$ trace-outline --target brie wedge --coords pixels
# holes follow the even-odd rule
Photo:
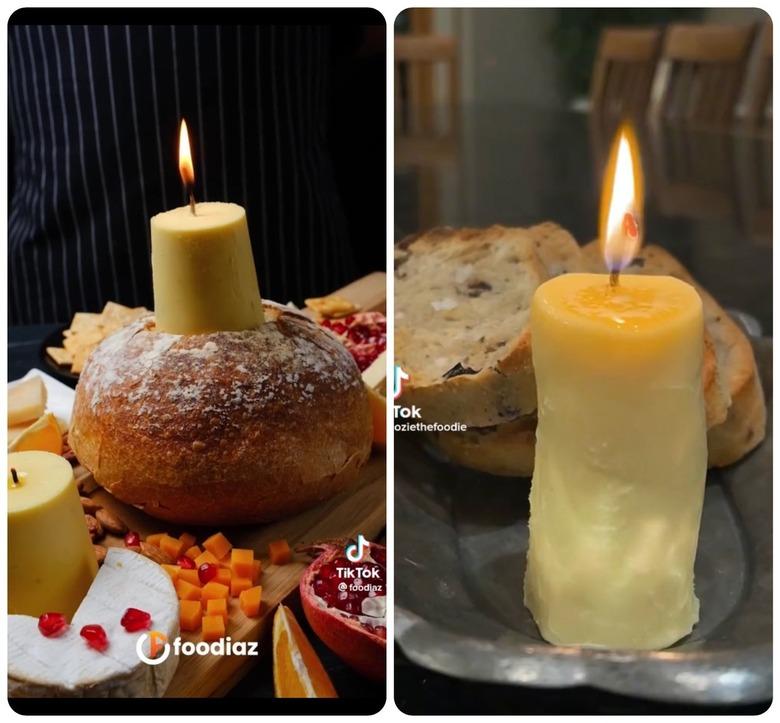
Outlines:
[[[139,637],[150,631],[127,632],[119,622],[127,608],[138,608],[150,613],[152,620],[150,629],[165,634],[170,642],[179,634],[179,609],[178,600],[170,577],[160,566],[140,554],[121,548],[109,548],[106,558],[66,632],[59,637],[46,638],[38,630],[36,618],[24,615],[8,615],[8,672],[10,697],[159,697],[165,692],[177,667],[178,657],[170,651],[164,662],[154,666],[142,661],[136,649]],[[81,627],[90,624],[102,625],[110,643],[103,653],[91,648],[80,635]],[[149,656],[148,636],[142,650]]]

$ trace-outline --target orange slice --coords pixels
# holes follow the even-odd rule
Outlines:
[[[9,451],[47,451],[59,455],[63,453],[62,433],[54,413],[46,413],[15,438],[8,448]]]
[[[273,629],[273,664],[275,697],[280,698],[334,698],[338,697],[331,681],[316,653],[307,639],[290,609],[280,604],[274,616]]]

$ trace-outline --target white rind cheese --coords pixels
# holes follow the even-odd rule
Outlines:
[[[43,415],[46,406],[47,394],[43,381],[39,376],[33,376],[8,387],[8,423],[9,427],[20,425],[28,425]]]
[[[172,654],[161,664],[153,666],[141,661],[136,651],[137,640],[145,631],[127,632],[119,622],[127,608],[134,606],[151,614],[151,629],[165,634],[171,642],[179,633],[179,604],[171,579],[159,565],[132,551],[120,548],[111,548],[87,595],[76,612],[66,633],[56,638],[45,638],[37,628],[38,620],[30,616],[10,615],[8,633],[9,697],[158,697],[163,695],[177,667],[178,657]],[[109,647],[102,653],[88,646],[78,632],[86,624],[100,624],[107,633]]]

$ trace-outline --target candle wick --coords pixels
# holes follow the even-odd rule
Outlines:
[[[195,216],[196,214],[196,207],[194,195],[192,188],[192,186],[190,186],[188,191],[189,195],[189,204],[192,215]]]
[[[13,484],[15,487],[19,485],[19,480],[17,472],[15,468],[11,468],[11,473],[13,481]]]
[[[618,286],[619,278],[619,271],[611,271],[610,274],[609,281],[610,287],[614,287]]]

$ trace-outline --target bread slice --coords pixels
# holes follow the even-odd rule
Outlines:
[[[527,229],[495,226],[485,229],[438,228],[400,241],[395,250],[395,360],[411,378],[404,386],[403,404],[418,406],[427,421],[444,423],[461,422],[470,426],[485,427],[507,422],[531,413],[536,409],[536,393],[530,349],[528,322],[531,298],[537,286],[554,275],[579,268],[580,249],[571,235],[556,224],[546,223]]]
[[[678,260],[659,246],[647,246],[624,273],[667,274],[680,278],[694,285],[702,296],[705,322],[705,357],[703,375],[708,424],[708,466],[719,467],[734,463],[758,445],[765,437],[766,411],[764,396],[751,345],[739,327],[707,292],[695,282]],[[485,428],[472,428],[464,432],[450,432],[434,434],[431,439],[453,462],[477,470],[499,475],[530,476],[533,471],[535,436],[535,416],[530,416],[513,422]],[[603,263],[596,242],[583,247],[582,266],[593,271],[601,271]]]
[[[534,466],[536,415],[528,415],[512,422],[484,428],[471,428],[463,432],[439,432],[431,434],[431,441],[453,462],[469,468],[494,475],[528,477],[532,475]]]

